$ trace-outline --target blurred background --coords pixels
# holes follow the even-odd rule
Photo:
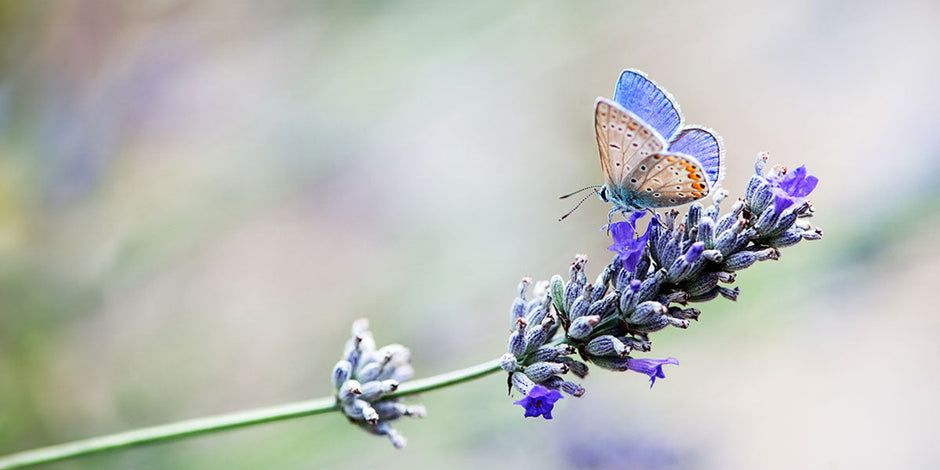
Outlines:
[[[928,0],[869,1],[571,2],[209,2],[113,1],[0,2],[0,454],[137,427],[329,395],[329,375],[355,318],[369,317],[380,345],[399,341],[413,348],[418,376],[428,376],[495,358],[505,352],[510,304],[520,275],[544,279],[566,271],[574,253],[587,252],[595,275],[610,258],[600,227],[609,207],[593,200],[561,224],[556,219],[572,206],[557,195],[602,181],[592,123],[594,97],[609,95],[622,68],[640,68],[677,97],[688,122],[719,130],[728,151],[727,190],[741,197],[758,151],[770,151],[773,163],[807,166],[821,181],[812,197],[825,238],[786,249],[781,259],[741,272],[739,302],[716,299],[689,330],[669,329],[655,335],[652,356],[680,358],[651,392],[644,376],[595,370],[585,381],[586,396],[559,402],[553,421],[527,420],[507,396],[503,374],[421,396],[430,416],[396,424],[411,442],[402,452],[331,414],[53,464],[47,468],[483,468],[685,469],[772,468],[940,468],[937,423],[940,419],[940,309],[929,295],[938,279],[940,212],[940,94],[940,3]]]

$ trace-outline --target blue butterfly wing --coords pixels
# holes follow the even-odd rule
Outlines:
[[[693,156],[701,165],[706,174],[709,185],[713,188],[717,186],[724,177],[724,151],[721,138],[712,131],[697,127],[689,127],[682,130],[669,144],[668,151]]]
[[[678,106],[669,94],[649,79],[641,72],[634,70],[624,70],[621,75],[616,87],[613,100],[651,126],[667,141],[675,135],[682,122],[682,116]]]

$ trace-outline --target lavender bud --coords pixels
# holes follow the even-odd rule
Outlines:
[[[823,237],[823,233],[822,229],[816,228],[810,232],[806,232],[802,235],[804,240],[818,240]]]
[[[689,296],[687,292],[679,290],[669,293],[657,300],[661,303],[667,306],[672,303],[686,304]]]
[[[695,308],[684,308],[673,306],[669,308],[668,315],[675,318],[689,320],[695,320],[697,321],[701,311]]]
[[[565,311],[569,313],[569,317],[571,307],[576,299],[581,295],[583,284],[579,283],[572,279],[568,283],[565,288],[564,295],[564,301]]]
[[[747,232],[742,234],[738,235],[734,243],[731,248],[730,252],[737,252],[743,250],[750,242],[750,238]]]
[[[526,317],[526,322],[529,324],[540,324],[544,320],[546,316],[548,311],[539,304]]]
[[[518,297],[524,301],[526,300],[526,292],[528,288],[532,281],[532,278],[528,276],[523,276],[517,286]]]
[[[754,230],[761,234],[768,232],[777,222],[779,218],[779,214],[776,211],[774,206],[768,206],[761,214],[754,226]]]
[[[340,386],[350,378],[352,369],[351,364],[345,360],[340,360],[334,367],[332,377],[332,384],[335,389],[339,390]]]
[[[673,238],[668,238],[661,248],[661,253],[659,261],[661,263],[659,267],[667,267],[672,265],[680,253],[679,243]],[[681,233],[677,231],[676,233]]]
[[[650,265],[651,265],[649,253],[649,244],[644,249],[644,250],[640,258],[634,271],[634,276],[639,279],[644,279],[649,271]]]
[[[382,362],[396,365],[408,364],[411,360],[411,350],[400,344],[390,344],[381,348],[376,351],[376,355],[384,358]]]
[[[591,294],[589,298],[590,302],[592,303],[596,302],[602,298],[607,292],[607,285],[603,284],[596,284],[592,286]]]
[[[633,277],[633,273],[625,269],[622,269],[618,272],[615,283],[615,288],[620,291],[623,291],[627,289]]]
[[[593,303],[589,308],[586,315],[596,315],[603,318],[615,312],[616,311],[616,307],[619,301],[619,296],[616,292],[612,292],[602,299]]]
[[[698,226],[697,241],[703,243],[705,248],[712,248],[714,244],[715,228],[715,221],[710,217],[703,217]]]
[[[629,312],[634,309],[638,301],[639,293],[642,283],[637,280],[632,280],[622,295],[620,301],[620,308],[621,312]]]
[[[581,386],[577,384],[567,381],[562,381],[559,388],[562,392],[566,393],[575,397],[581,397],[585,393],[585,389]]]
[[[703,294],[716,286],[719,280],[719,275],[714,273],[705,273],[690,280],[685,286],[687,292],[692,297]]]
[[[524,355],[526,347],[526,332],[524,323],[520,323],[520,328],[513,332],[510,336],[508,347],[508,351],[516,357],[520,357]]]
[[[732,230],[726,230],[720,234],[715,243],[715,249],[719,250],[722,254],[727,255],[730,253],[736,239],[738,235]]]
[[[763,183],[758,187],[753,196],[753,198],[749,198],[748,201],[750,208],[751,214],[761,214],[768,206],[772,201],[773,197],[773,191],[769,184]]]
[[[624,356],[630,353],[631,349],[617,338],[611,335],[602,335],[591,340],[586,347],[586,351],[593,356],[606,356],[611,355]]]
[[[362,394],[361,392],[360,398],[367,401],[373,401],[379,398],[385,394],[394,391],[398,388],[399,384],[396,380],[385,380],[383,381],[372,381],[363,383],[361,387]]]
[[[519,372],[511,373],[510,379],[512,386],[516,388],[518,391],[524,395],[528,395],[528,394],[535,385],[535,383],[527,376],[523,373]]]
[[[696,262],[705,250],[705,242],[699,241],[694,243],[689,247],[684,256],[685,261],[690,264]]]
[[[563,374],[568,372],[568,367],[564,364],[556,362],[538,362],[524,368],[524,374],[537,383],[543,382],[553,375],[558,374]]]
[[[767,240],[767,244],[776,247],[784,247],[793,245],[802,240],[804,231],[794,228]]]
[[[797,218],[796,212],[791,210],[792,211],[787,211],[781,216],[779,218],[775,225],[766,232],[763,236],[770,237],[783,233],[793,226]]]
[[[518,363],[515,355],[511,353],[505,353],[500,359],[500,365],[503,370],[509,373],[516,371],[518,367]]]
[[[757,257],[753,252],[745,251],[735,253],[726,258],[722,266],[723,269],[727,271],[735,271],[747,268],[757,261]]]
[[[634,350],[646,352],[650,351],[651,347],[651,343],[648,338],[644,336],[643,338],[627,337],[621,337],[619,338],[623,343],[629,347]]]
[[[562,356],[558,358],[557,362],[565,364],[573,374],[580,378],[585,378],[589,370],[588,366],[585,363],[569,357]]]
[[[720,218],[715,228],[715,233],[720,234],[732,227],[739,218],[739,216],[745,205],[743,201],[739,200],[734,203],[731,209],[731,212]]]
[[[705,260],[717,263],[723,262],[723,256],[720,250],[714,249],[707,249],[709,250],[704,250],[702,256]]]
[[[523,317],[525,313],[526,302],[521,298],[516,297],[513,301],[511,309],[511,321],[514,322],[518,319]]]
[[[567,332],[568,336],[574,339],[581,339],[586,338],[600,321],[600,317],[596,316],[584,316],[572,321],[572,322]]]
[[[769,158],[769,152],[760,152],[756,160],[755,165],[755,170],[758,175],[762,175],[765,166]]]
[[[691,296],[689,300],[692,302],[703,302],[712,300],[718,296],[718,288],[717,286],[704,293]]]
[[[680,328],[687,328],[689,323],[683,319],[670,317],[666,315],[668,311],[667,307],[660,303],[651,301],[639,304],[630,317],[628,321],[636,328],[646,332],[657,331],[670,325]]]
[[[545,328],[537,327],[533,327],[528,330],[525,335],[525,355],[537,349],[544,344],[547,338],[547,331]]]
[[[685,223],[686,227],[690,228],[698,224],[702,216],[703,208],[702,204],[698,202],[695,202],[691,204],[685,219]]]
[[[690,264],[686,259],[683,255],[683,257],[678,257],[669,269],[667,273],[667,279],[673,282],[677,282],[683,279],[685,275],[689,272]],[[701,252],[700,250],[698,254],[700,256]]]
[[[756,194],[760,187],[766,185],[765,181],[761,176],[757,175],[753,175],[750,179],[747,186],[745,193],[745,199],[752,202],[755,198]]]
[[[798,213],[798,218],[809,218],[814,216],[815,210],[811,203],[809,201],[805,201],[794,211]]]
[[[343,410],[345,414],[351,418],[359,418],[371,424],[377,423],[379,419],[379,415],[373,407],[369,403],[364,400],[356,399],[349,403],[343,404]]]
[[[659,270],[642,283],[637,297],[639,301],[650,299],[654,297],[660,286],[667,276],[665,270]]]
[[[527,362],[548,362],[553,361],[560,355],[560,350],[556,346],[558,345],[545,345],[536,350],[527,357]]]
[[[648,325],[659,324],[661,321],[661,317],[667,312],[667,308],[663,305],[657,302],[651,301],[647,301],[639,304],[631,314],[628,321],[633,324],[638,325]],[[664,327],[665,323],[661,326]]]
[[[655,245],[657,242],[664,228],[661,221],[659,221],[659,216],[657,215],[651,221],[648,229],[649,233],[648,243],[651,245]]]
[[[587,283],[586,277],[583,271],[584,267],[588,261],[587,255],[583,254],[577,254],[569,270],[571,281],[574,281],[582,285]]]
[[[377,362],[372,362],[361,367],[357,374],[357,379],[364,383],[371,381],[376,379],[382,371],[384,364]]]
[[[555,275],[551,278],[550,285],[550,292],[555,307],[559,312],[564,313],[566,312],[564,298],[565,300],[565,288],[563,279],[559,275]]]
[[[600,356],[592,358],[592,362],[600,367],[610,370],[617,371],[624,371],[628,370],[628,361],[631,359],[627,356],[622,357],[614,356]]]
[[[569,320],[572,321],[586,314],[591,304],[586,300],[584,296],[579,296],[571,306],[569,309]]]
[[[738,296],[740,293],[740,288],[736,287],[732,289],[722,286],[718,286],[717,288],[720,294],[724,297],[736,302]]]
[[[360,383],[355,380],[347,380],[337,392],[337,396],[340,401],[350,403],[361,395]]]

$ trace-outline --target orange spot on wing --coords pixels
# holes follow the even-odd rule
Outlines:
[[[693,192],[694,197],[699,198],[700,198],[704,195],[702,193],[698,192]]]
[[[634,131],[638,128],[637,124],[631,122],[631,123],[628,124],[628,128],[633,131]]]
[[[701,178],[700,179],[699,175],[695,174],[690,171],[689,176],[689,178],[695,180],[695,181],[699,181]]]
[[[675,157],[669,156],[667,157],[667,161],[672,162],[673,162],[677,159]]]
[[[699,182],[695,182],[697,183],[693,183],[692,186],[695,189],[700,190],[704,190],[705,188],[703,184]]]

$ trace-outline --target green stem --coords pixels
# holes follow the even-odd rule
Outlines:
[[[0,457],[0,470],[24,467],[68,459],[80,456],[141,445],[179,439],[266,423],[314,415],[338,410],[334,397],[325,397],[317,399],[276,406],[188,420],[113,434],[24,451]],[[394,392],[385,396],[391,398],[401,397],[446,387],[479,378],[500,370],[499,359],[481,364],[427,378],[406,382]]]

